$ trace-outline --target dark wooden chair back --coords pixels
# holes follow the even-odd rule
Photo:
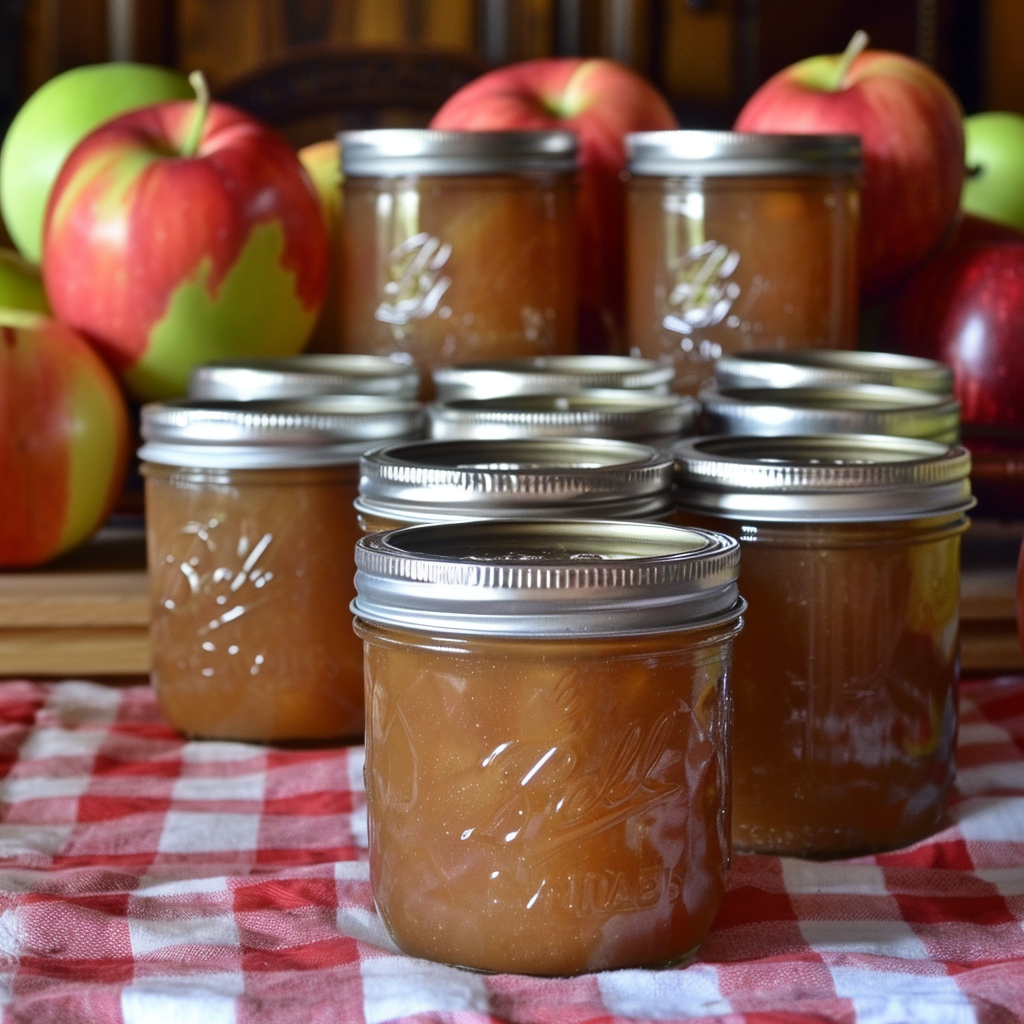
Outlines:
[[[217,91],[217,98],[246,110],[277,128],[298,146],[333,136],[336,131],[355,128],[423,126],[452,93],[489,68],[487,63],[473,55],[425,49],[310,48],[294,52],[225,85]]]

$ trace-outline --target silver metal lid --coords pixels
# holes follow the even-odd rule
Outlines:
[[[438,368],[432,372],[438,400],[484,399],[508,395],[565,394],[582,390],[610,388],[668,394],[675,368],[669,363],[629,356],[586,354],[580,355],[545,356],[478,362]]]
[[[285,468],[355,463],[369,449],[389,440],[422,437],[425,413],[418,403],[379,397],[346,395],[294,400],[231,403],[182,399],[144,405],[141,414],[141,432],[144,442],[138,456],[145,461],[177,466],[241,469]]]
[[[628,134],[626,138],[627,170],[635,176],[784,176],[858,174],[861,169],[861,150],[859,137],[855,135],[792,135],[764,134],[724,131],[678,130]]]
[[[578,140],[572,132],[560,130],[515,131],[442,131],[429,129],[393,128],[341,132],[338,137],[341,147],[344,177],[393,177],[407,175],[467,175],[530,171],[573,172],[577,169]]]
[[[595,518],[646,518],[661,515],[673,508],[673,458],[666,453],[631,442],[590,438],[553,438],[503,441],[423,441],[390,445],[367,454],[361,461],[360,495],[356,503],[357,510],[413,524],[480,518],[582,517]]]
[[[677,499],[682,508],[742,520],[788,522],[849,522],[910,519],[947,512],[963,512],[973,506],[969,482],[970,456],[966,449],[917,439],[872,435],[834,435],[830,436],[737,437],[727,436],[699,438],[681,442],[674,449],[677,462]]]
[[[748,388],[764,388],[823,387],[854,384],[873,384],[907,388],[944,396],[952,395],[953,373],[951,368],[937,361],[892,353],[817,349],[786,351],[753,351],[722,356],[715,365],[715,378],[721,389]]]
[[[463,523],[412,527],[361,538],[356,547],[356,596],[352,610],[368,622],[461,634],[544,637],[615,636],[657,632],[737,619],[743,608],[736,585],[739,557],[738,542],[717,533],[652,523],[564,520],[477,520]]]
[[[304,354],[291,357],[219,360],[195,367],[189,375],[188,398],[197,400],[245,401],[271,399],[289,399],[334,394],[381,395],[402,399],[413,399],[418,395],[420,379],[416,366],[380,356],[356,354]]]
[[[959,441],[960,405],[953,399],[910,389],[864,384],[832,387],[704,389],[700,394],[702,433],[764,435],[858,433],[917,437],[950,444]]]
[[[653,394],[634,391],[599,389],[564,395],[522,395],[475,401],[463,400],[433,404],[428,407],[431,437],[442,439],[502,439],[577,436],[640,440],[680,437],[692,431],[697,411],[697,402],[686,396]]]

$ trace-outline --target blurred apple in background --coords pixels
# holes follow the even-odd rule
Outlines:
[[[0,249],[0,307],[49,313],[50,309],[39,270],[12,250]]]
[[[303,147],[298,155],[316,190],[329,239],[330,249],[330,271],[327,291],[318,320],[306,346],[307,350],[313,352],[340,352],[339,317],[339,225],[342,209],[342,175],[339,143],[334,140],[326,140]]]
[[[961,201],[961,209],[1024,231],[1024,117],[1015,113],[987,112],[969,116],[964,120],[967,176],[964,183]]]
[[[945,248],[923,263],[894,297],[882,332],[886,348],[939,360],[954,368],[955,393],[962,406],[963,424],[993,426],[1024,430],[1024,236],[1001,236],[968,220],[966,230],[962,228]]]
[[[865,50],[867,35],[857,32],[845,54],[811,57],[779,72],[758,89],[742,109],[735,124],[735,130],[774,133],[839,133],[860,135],[864,162],[859,253],[862,298],[875,299],[900,281],[940,241],[959,205],[964,173],[964,146],[962,113],[958,100],[943,80],[924,64],[903,54]]]
[[[954,391],[962,406],[963,438],[972,455],[972,489],[978,501],[978,514],[1020,518],[1024,507],[1024,233],[970,214],[960,214],[952,232],[895,293],[883,318],[880,342],[883,348],[940,360],[954,369]]]
[[[193,94],[185,77],[175,70],[123,61],[75,68],[50,79],[27,100],[11,123],[0,149],[0,210],[10,237],[24,257],[37,264],[41,261],[43,220],[51,188],[68,154],[85,135],[107,120],[128,110],[167,100],[189,98]]]
[[[84,339],[68,327],[40,314],[0,308],[0,479],[3,488],[0,503],[0,567],[35,565],[54,558],[87,539],[106,517],[120,492],[128,459],[128,412],[116,379]]]
[[[580,338],[583,351],[621,351],[624,345],[624,265],[625,197],[621,176],[625,163],[625,135],[631,132],[675,129],[679,122],[655,86],[633,70],[607,59],[558,58],[532,60],[496,69],[469,83],[447,100],[431,121],[431,128],[447,130],[572,130],[579,139],[581,168],[580,219]]]
[[[120,373],[131,396],[144,400],[184,394],[191,366],[216,358],[296,354],[308,339],[325,296],[329,266],[328,238],[316,193],[294,150],[283,138],[243,112],[220,104],[209,105],[204,84],[198,77],[200,100],[161,104],[123,115],[93,131],[73,150],[55,183],[46,216],[43,275],[54,314],[85,333]]]

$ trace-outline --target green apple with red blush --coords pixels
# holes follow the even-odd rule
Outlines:
[[[172,99],[187,99],[193,94],[185,76],[176,70],[131,62],[110,62],[70,69],[49,80],[29,97],[12,121],[0,148],[0,210],[11,238],[22,255],[35,265],[41,262],[44,215],[52,186],[68,154],[85,135],[107,120],[129,110]]]
[[[129,455],[129,415],[118,381],[83,337],[69,327],[39,313],[0,307],[0,478],[3,482],[3,499],[0,503],[0,567],[32,566],[46,562],[85,541],[105,519],[120,494]]]
[[[43,277],[54,314],[84,333],[119,372],[130,395],[142,401],[184,395],[191,367],[216,358],[291,355],[303,349],[325,297],[329,273],[329,239],[314,187],[290,143],[254,118],[229,106],[210,102],[202,76],[192,75],[198,99],[160,104],[120,116],[93,131],[71,152],[53,188],[45,219]]]

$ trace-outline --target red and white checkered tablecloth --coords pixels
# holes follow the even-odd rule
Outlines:
[[[361,747],[290,751],[223,742],[184,742],[162,721],[148,687],[117,688],[82,682],[0,684],[0,993],[5,1022],[107,1022],[180,1024],[426,1021],[593,1022],[660,1020],[886,1022],[997,1023],[1024,1019],[1024,678],[974,682],[963,687],[958,784],[949,827],[928,842],[888,855],[828,863],[751,856],[736,858],[726,900],[698,961],[684,969],[619,971],[568,979],[489,976],[415,960],[397,953],[375,914],[368,885]]]

